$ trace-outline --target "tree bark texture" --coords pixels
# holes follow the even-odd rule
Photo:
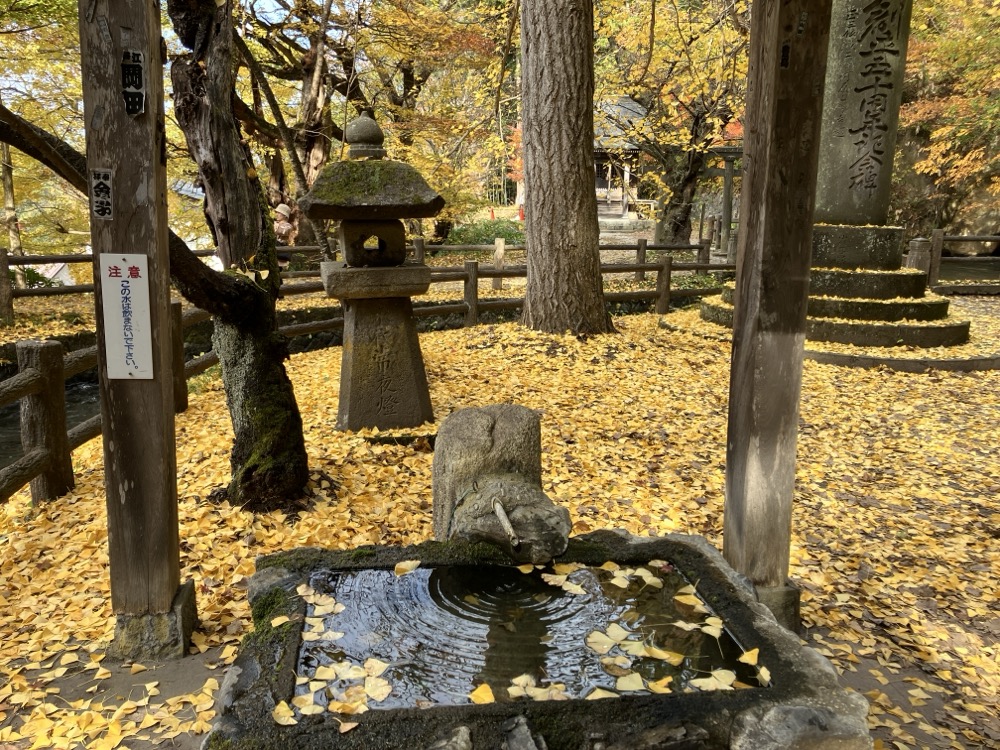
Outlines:
[[[788,573],[797,430],[818,155],[818,141],[832,0],[759,0],[753,4],[743,207],[738,239],[738,266],[729,403],[724,530],[724,554],[729,563],[759,586],[784,587]]]
[[[523,137],[527,263],[527,287],[522,323],[532,329],[552,332],[601,333],[614,331],[604,300],[600,262],[593,148],[593,7],[588,0],[524,0],[521,13]]]
[[[199,170],[206,197],[205,212],[224,265],[254,276],[238,278],[235,304],[215,309],[213,346],[220,359],[226,396],[235,436],[231,457],[232,477],[228,490],[228,501],[257,511],[280,507],[301,496],[309,475],[300,414],[282,361],[288,357],[286,340],[277,332],[275,305],[280,284],[274,237],[265,196],[231,105],[234,94],[233,37],[230,2],[212,7],[213,17],[205,24],[197,20],[191,6],[171,3],[168,7],[179,36],[182,28],[198,27],[191,40],[192,54],[172,64],[176,115]]]
[[[677,175],[671,186],[672,190],[671,195],[664,207],[663,218],[665,233],[664,243],[686,243],[690,240],[691,228],[691,215],[694,199],[698,189],[698,184],[706,163],[705,152],[694,150],[685,156],[683,167],[672,171],[671,174]]]

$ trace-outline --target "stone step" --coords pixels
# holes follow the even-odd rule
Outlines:
[[[809,317],[807,321],[806,340],[851,344],[858,346],[890,347],[899,345],[914,346],[924,348],[959,345],[968,342],[970,322],[949,320],[939,321],[912,321],[890,322],[859,320],[837,320]],[[731,328],[733,319],[733,306],[725,302],[721,295],[702,299],[700,311],[702,319]]]
[[[813,268],[810,272],[810,293],[818,296],[871,299],[919,298],[924,296],[926,288],[926,274],[916,269],[859,271],[831,268]]]
[[[852,320],[893,322],[906,320],[919,321],[929,321],[942,320],[948,316],[949,301],[941,297],[906,299],[863,299],[816,296],[810,296],[808,303],[808,316],[815,318],[835,318]],[[727,285],[722,292],[722,300],[732,306],[735,292],[733,285]]]

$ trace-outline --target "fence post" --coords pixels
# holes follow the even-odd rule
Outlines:
[[[6,248],[0,246],[0,325],[8,326],[13,325],[14,320],[13,299],[13,286],[9,271],[8,252]]]
[[[494,267],[498,270],[503,270],[505,263],[505,239],[501,237],[495,238]],[[492,290],[503,290],[503,278],[498,276],[492,279]]]
[[[672,256],[668,255],[663,258],[661,267],[658,271],[657,282],[657,287],[656,314],[666,314],[669,310],[670,304],[671,288]]]
[[[465,326],[474,326],[478,324],[478,262],[466,260],[464,266],[466,275],[464,285],[464,298],[467,308],[465,320]]]
[[[648,242],[646,238],[639,238],[637,244],[636,263],[642,264],[646,263],[647,243]],[[645,270],[637,270],[635,273],[635,281],[645,281]]]
[[[170,305],[171,345],[174,407],[175,413],[181,413],[187,410],[188,404],[188,392],[185,374],[184,339],[182,316],[182,303],[178,301],[172,301]]]
[[[425,257],[425,239],[422,237],[416,237],[413,239],[414,253],[414,259],[416,263],[424,263]]]
[[[44,384],[40,392],[21,399],[20,414],[22,447],[26,454],[33,450],[42,449],[48,452],[49,458],[46,469],[30,482],[32,502],[51,500],[67,493],[75,487],[66,420],[63,360],[63,346],[57,341],[29,341],[17,342],[16,351],[19,372],[32,367],[44,376]]]
[[[928,275],[928,286],[934,285],[938,283],[939,279],[945,231],[944,229],[934,229],[931,236],[930,255],[930,265]]]
[[[712,238],[710,236],[701,240],[697,256],[697,264],[709,264],[710,262]],[[697,272],[701,275],[708,276],[708,269],[703,269]]]

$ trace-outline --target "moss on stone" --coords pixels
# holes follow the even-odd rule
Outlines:
[[[366,161],[345,161],[328,164],[320,174],[310,191],[300,202],[307,215],[316,219],[422,218],[436,215],[444,205],[444,199],[432,190],[418,171],[406,163],[388,160],[370,160]]]
[[[273,618],[280,615],[289,615],[295,610],[297,605],[291,593],[279,586],[275,586],[254,601],[251,607],[251,611],[256,633],[262,633],[266,630],[273,629],[270,623]]]

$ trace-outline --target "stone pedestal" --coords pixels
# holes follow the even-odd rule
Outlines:
[[[140,615],[118,615],[114,637],[107,650],[108,658],[117,661],[157,661],[167,659],[179,659],[186,655],[197,619],[194,581],[188,581],[180,585],[169,612]]]
[[[812,268],[826,268],[880,270],[897,270],[902,266],[903,248],[903,229],[899,227],[818,224],[813,227]]]
[[[344,310],[344,336],[337,429],[346,431],[374,427],[385,429],[418,426],[433,419],[426,375],[412,312],[411,295],[426,293],[430,283],[430,270],[426,266],[414,264],[379,268],[351,268],[339,263],[326,262],[321,265],[321,275],[328,294],[341,300]]]

